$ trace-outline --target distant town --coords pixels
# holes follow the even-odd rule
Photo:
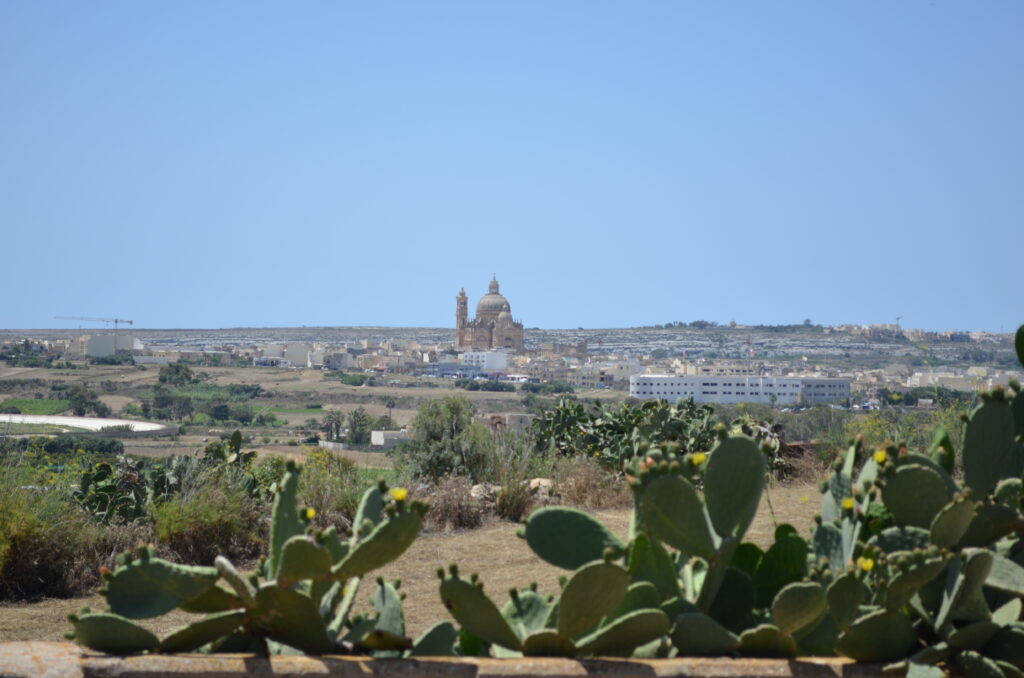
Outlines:
[[[575,390],[620,391],[638,399],[660,398],[715,403],[755,402],[774,406],[828,404],[860,409],[877,406],[881,394],[915,392],[928,388],[977,393],[1024,377],[1015,367],[1011,335],[982,332],[928,332],[895,324],[819,326],[808,320],[799,325],[751,326],[700,321],[676,321],[644,328],[555,330],[528,329],[512,316],[510,304],[495,277],[477,304],[474,318],[469,316],[469,298],[464,289],[456,295],[454,328],[246,328],[207,330],[135,330],[130,319],[78,318],[79,324],[98,326],[95,330],[0,330],[0,357],[11,367],[73,367],[84,362],[241,367],[360,372],[385,378],[432,378],[518,384],[564,384]],[[905,405],[927,407],[930,399],[921,397]]]

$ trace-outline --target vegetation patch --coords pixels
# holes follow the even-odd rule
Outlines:
[[[70,409],[71,405],[69,401],[65,400],[37,399],[13,398],[9,398],[0,403],[0,413],[17,413],[31,415],[57,415]]]

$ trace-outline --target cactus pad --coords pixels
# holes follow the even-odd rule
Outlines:
[[[840,637],[836,645],[837,653],[859,661],[874,662],[889,662],[907,657],[917,645],[917,635],[909,618],[905,615],[884,610],[877,610],[857,619]]]
[[[1003,478],[997,485],[994,494],[996,501],[1007,506],[1015,509],[1020,507],[1022,498],[1022,483],[1021,478],[1013,477],[1015,478]]]
[[[124,655],[156,650],[159,645],[159,639],[148,630],[121,616],[110,613],[89,613],[79,616],[71,615],[69,619],[74,627],[74,638],[77,643],[95,651],[119,655]]]
[[[160,643],[160,651],[166,653],[176,653],[193,652],[198,650],[205,645],[213,642],[220,638],[228,636],[240,627],[246,616],[245,611],[237,610],[212,615],[179,628],[168,635]]]
[[[521,650],[521,641],[493,602],[475,585],[465,580],[453,576],[444,579],[439,587],[442,601],[448,611],[463,628],[481,640],[503,646],[512,650]]]
[[[783,658],[794,657],[797,651],[796,644],[792,637],[783,633],[777,626],[770,624],[762,624],[745,631],[741,634],[738,650],[741,655],[749,657]]]
[[[845,630],[857,618],[860,606],[867,598],[870,593],[864,583],[851,571],[834,580],[827,590],[827,599],[829,611],[836,624],[841,630]]]
[[[530,590],[517,591],[515,596],[501,608],[501,613],[518,637],[524,638],[544,628],[551,612],[552,607],[544,596]]]
[[[939,463],[932,458],[923,454],[913,453],[906,453],[896,457],[895,461],[898,469],[908,465],[918,465],[927,467],[936,472],[943,481],[945,485],[951,494],[956,492],[960,489],[948,471]]]
[[[961,674],[970,678],[1004,678],[1004,673],[995,661],[974,651],[969,650],[958,653],[957,657],[957,665],[960,670]]]
[[[755,605],[756,591],[751,578],[746,572],[729,566],[725,571],[719,590],[708,610],[708,615],[728,629],[736,630],[740,628],[748,618]]]
[[[641,490],[640,507],[650,535],[685,553],[707,559],[711,558],[716,548],[716,541],[704,505],[692,483],[678,475],[670,474],[655,478]]]
[[[962,547],[983,547],[988,546],[1014,531],[1019,526],[1019,516],[1018,511],[1001,503],[983,502],[976,506],[977,512],[960,541],[958,545]]]
[[[1024,624],[1017,622],[1001,628],[990,640],[982,650],[985,655],[995,660],[1004,661],[1019,667],[1024,667]]]
[[[558,567],[574,570],[586,563],[602,558],[606,548],[611,548],[615,552],[621,554],[625,548],[619,538],[598,521],[582,511],[561,507],[546,507],[533,512],[527,522],[525,530],[526,541],[535,554],[547,562]]]
[[[372,603],[378,614],[376,629],[388,632],[400,637],[404,637],[406,632],[404,616],[400,597],[391,583],[381,582],[375,589],[372,599]]]
[[[893,527],[884,530],[873,537],[868,543],[877,547],[888,554],[898,551],[910,551],[920,548],[927,548],[930,544],[930,535],[928,531],[915,527]]]
[[[958,620],[975,621],[972,617],[979,616],[987,619],[988,609],[978,610],[978,600],[981,595],[981,588],[993,567],[994,555],[990,552],[982,550],[973,550],[951,560],[947,569],[945,589],[940,608],[935,620],[935,626],[940,629],[949,621]],[[980,604],[984,605],[983,597]]]
[[[1005,557],[995,554],[993,560],[993,566],[985,582],[986,586],[992,589],[1024,598],[1024,567]]]
[[[931,558],[915,564],[899,572],[892,577],[886,590],[886,609],[895,612],[904,607],[921,588],[940,574],[946,568],[946,560],[942,558]]]
[[[603,627],[612,621],[631,612],[642,609],[659,609],[662,600],[656,587],[648,581],[634,581],[628,588],[625,596],[615,609],[600,623]]]
[[[289,469],[284,475],[273,503],[266,575],[268,579],[276,578],[283,545],[289,539],[294,536],[303,534],[305,530],[305,525],[299,517],[297,506],[298,478],[298,469],[291,463]]]
[[[333,648],[333,644],[328,637],[327,630],[316,605],[309,597],[295,591],[270,584],[264,584],[257,592],[254,624],[265,631],[271,640],[299,649],[306,653],[315,655],[329,653]]]
[[[796,582],[787,585],[776,595],[771,607],[772,617],[781,632],[787,634],[792,634],[811,626],[825,614],[827,607],[826,591],[819,583],[809,582]]]
[[[947,641],[951,648],[962,650],[980,650],[993,638],[1000,629],[1000,625],[991,621],[985,620],[962,626],[949,634]]]
[[[708,514],[716,533],[722,537],[731,535],[741,539],[752,521],[757,510],[764,487],[766,471],[765,456],[751,438],[735,436],[719,442],[711,452],[704,478],[704,491]]]
[[[705,656],[728,655],[735,651],[739,643],[739,637],[730,632],[711,617],[701,614],[683,614],[678,616],[671,634],[673,644],[677,649],[680,656]]]
[[[883,501],[896,520],[907,525],[923,528],[929,528],[938,513],[952,498],[952,494],[939,474],[932,469],[918,464],[900,465],[892,477],[886,480],[882,493]]]
[[[973,503],[967,500],[960,500],[952,502],[939,511],[931,525],[930,532],[930,539],[932,543],[942,548],[953,548],[963,537],[975,516],[975,508]]]
[[[213,586],[219,577],[215,568],[178,565],[156,558],[148,557],[117,567],[107,585],[105,596],[112,612],[117,615],[135,619],[149,618],[161,615],[202,594]]]
[[[428,629],[415,640],[408,656],[412,657],[433,656],[451,656],[457,637],[457,632],[454,626],[449,622],[445,621],[437,623]]]
[[[525,638],[523,645],[523,655],[533,657],[573,657],[576,653],[576,647],[572,640],[553,630],[547,629],[536,631]]]
[[[244,607],[242,600],[237,596],[219,586],[212,586],[200,595],[183,603],[179,607],[183,612],[206,614],[217,613]]]
[[[811,541],[815,555],[820,558],[827,558],[832,567],[836,571],[841,571],[846,567],[847,557],[844,547],[844,542],[842,534],[836,526],[830,523],[824,523],[815,527]]]
[[[971,414],[964,433],[963,458],[964,481],[973,491],[976,498],[991,494],[1000,480],[1009,477],[1020,477],[1024,467],[1024,451],[1014,439],[1015,427],[1013,415],[1008,402],[991,400],[978,406]]]
[[[278,585],[287,588],[302,580],[309,579],[317,580],[329,577],[331,573],[332,559],[330,552],[325,548],[316,543],[311,537],[304,535],[297,535],[284,542],[277,574]]]
[[[404,511],[379,524],[338,563],[332,568],[332,575],[335,580],[343,581],[355,576],[359,576],[376,569],[400,557],[414,541],[422,524],[422,517],[418,511]]]
[[[638,610],[622,617],[577,641],[577,654],[582,655],[629,655],[636,648],[668,634],[670,624],[665,614],[659,610]]]
[[[641,532],[635,536],[630,546],[628,557],[628,570],[634,581],[647,581],[654,585],[663,598],[667,599],[680,595],[680,591],[676,568],[667,552],[658,541],[649,539],[645,533]]]
[[[558,631],[563,637],[574,638],[597,625],[600,620],[614,610],[625,597],[630,580],[629,573],[621,566],[599,561],[584,566],[576,571],[563,590],[559,600]]]
[[[766,553],[753,579],[756,592],[756,606],[761,607],[769,607],[780,589],[792,582],[800,581],[806,572],[808,547],[806,541],[799,536],[793,527],[783,524],[776,529],[775,542]]]

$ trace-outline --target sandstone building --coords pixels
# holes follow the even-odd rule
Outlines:
[[[468,298],[463,288],[456,299],[456,350],[475,350],[508,349],[518,352],[524,351],[524,335],[523,324],[514,320],[511,315],[509,301],[499,293],[499,285],[496,279],[491,279],[488,294],[481,298],[477,306],[475,319],[468,319]]]

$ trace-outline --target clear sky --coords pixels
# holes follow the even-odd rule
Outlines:
[[[701,319],[747,323],[902,323],[913,328],[1012,331],[1024,320],[1024,1],[632,1],[189,2],[60,2],[0,1],[0,328],[74,327],[54,315],[115,316],[148,328],[331,325],[448,326],[454,322],[454,297],[464,285],[474,307],[495,272],[516,316],[529,327],[617,327]]]

